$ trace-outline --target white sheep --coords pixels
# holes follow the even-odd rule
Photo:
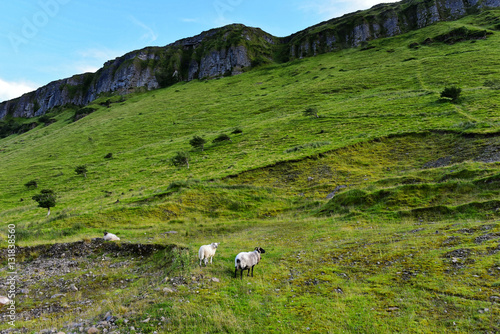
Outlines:
[[[256,247],[254,251],[250,252],[242,252],[237,255],[235,259],[235,279],[237,276],[237,270],[240,269],[241,271],[241,278],[242,280],[243,271],[248,270],[247,276],[250,276],[250,268],[252,271],[251,275],[253,278],[253,270],[254,266],[260,262],[261,258],[261,254],[265,253],[265,250],[260,247]]]
[[[114,234],[108,232],[104,232],[104,237],[102,238],[106,241],[118,241],[121,239],[118,237]]]
[[[12,301],[8,298],[3,296],[0,296],[0,309],[4,306],[10,304],[11,302]]]
[[[207,265],[209,256],[210,258],[210,264],[212,264],[212,259],[215,254],[217,248],[219,244],[220,243],[212,243],[209,245],[204,245],[200,247],[199,252],[200,268],[203,260],[205,264],[206,267]]]

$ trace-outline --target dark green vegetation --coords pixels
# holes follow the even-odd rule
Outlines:
[[[454,22],[441,23],[397,37],[372,41],[370,45],[283,64],[270,64],[238,76],[209,81],[194,81],[155,91],[127,96],[125,100],[106,105],[104,97],[88,107],[95,111],[74,123],[75,110],[61,110],[52,116],[57,122],[0,140],[0,201],[2,221],[17,224],[17,241],[22,246],[91,239],[106,230],[118,234],[123,242],[175,244],[176,248],[151,255],[150,260],[134,261],[111,255],[95,254],[95,260],[116,266],[80,267],[52,279],[71,280],[84,274],[86,290],[68,293],[57,302],[63,311],[44,314],[47,320],[25,320],[18,324],[34,330],[60,326],[79,317],[101,320],[106,311],[114,313],[124,333],[133,325],[140,332],[292,332],[407,333],[490,332],[500,331],[500,243],[500,89],[499,33],[493,29],[500,16],[499,11],[490,11]],[[233,280],[235,254],[260,246],[266,250],[252,278]],[[54,189],[58,204],[51,217],[45,217],[30,198],[38,191],[24,186],[33,179],[41,189]],[[464,27],[469,31],[489,31],[485,39],[465,39],[450,44],[435,38]],[[213,265],[199,269],[196,258],[199,245],[220,241]],[[443,88],[455,86],[461,89],[460,98],[453,102],[440,97]],[[196,135],[208,139],[203,151],[191,148],[189,141]],[[39,298],[20,303],[19,311],[32,309],[46,300]],[[189,156],[189,170],[184,162],[176,166],[171,162],[177,151]],[[76,165],[88,166],[87,179],[75,174]],[[303,111],[314,105],[321,117],[306,117]],[[229,132],[232,139],[214,143],[212,139]],[[93,306],[77,306],[81,298],[94,300]],[[6,240],[6,230],[2,226],[1,237]],[[174,292],[162,292],[166,286]]]

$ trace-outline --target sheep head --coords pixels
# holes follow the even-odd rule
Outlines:
[[[266,252],[265,251],[263,248],[259,247],[255,247],[255,250],[262,254]]]

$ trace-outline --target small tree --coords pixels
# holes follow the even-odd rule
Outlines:
[[[45,189],[40,191],[42,192],[32,197],[32,199],[38,202],[38,206],[43,208],[47,208],[48,212],[47,216],[51,215],[50,214],[50,208],[55,206],[56,204],[56,196],[53,190]]]
[[[188,169],[189,167],[189,155],[188,153],[183,151],[180,151],[176,153],[176,154],[172,159],[172,163],[176,166],[181,166],[186,165]]]
[[[87,171],[87,167],[84,165],[80,165],[75,168],[75,172],[79,175],[84,175],[85,179],[86,177]]]
[[[303,112],[305,116],[314,116],[315,118],[319,118],[317,109],[312,107],[310,107],[303,111]]]
[[[206,140],[199,136],[195,136],[190,140],[189,144],[195,148],[199,148],[202,152],[204,149],[204,145],[206,142]]]
[[[38,186],[36,181],[35,180],[31,180],[24,184],[26,188],[31,189],[36,189],[37,187]]]
[[[452,98],[450,99],[454,102],[457,101],[461,93],[461,88],[454,86],[450,87],[445,87],[445,88],[441,93],[440,97],[443,98]]]

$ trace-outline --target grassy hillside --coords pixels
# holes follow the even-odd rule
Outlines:
[[[144,259],[98,249],[89,259],[74,254],[77,264],[70,273],[54,273],[29,288],[44,295],[20,296],[19,313],[41,308],[42,320],[26,317],[17,324],[33,330],[63,327],[80,319],[103,320],[110,311],[120,331],[129,332],[132,326],[139,332],[263,332],[423,332],[494,332],[500,330],[499,286],[500,190],[500,57],[499,10],[493,10],[458,21],[442,23],[401,36],[371,42],[365,46],[282,64],[267,65],[234,77],[177,84],[168,88],[124,97],[103,97],[87,107],[96,111],[74,122],[74,114],[85,112],[70,108],[58,110],[49,115],[57,121],[22,134],[0,139],[0,220],[15,224],[18,245],[23,246],[90,240],[108,230],[121,236],[123,242],[172,245]],[[260,246],[267,250],[252,279],[234,280],[234,255]],[[221,241],[213,266],[199,268],[195,260],[199,245]],[[57,203],[50,216],[30,198],[45,188],[56,191]],[[171,159],[177,151],[190,152],[190,168],[173,166]],[[463,90],[457,102],[439,96],[445,87],[458,86]],[[41,249],[22,253],[26,269],[46,252]],[[196,134],[208,140],[203,151],[191,147],[189,142]],[[65,295],[55,301],[56,311],[39,306],[63,290]],[[65,291],[56,280],[80,284],[79,292]],[[6,247],[7,223],[0,226],[0,239]],[[303,115],[306,108],[317,108],[319,118]],[[231,141],[212,143],[219,134],[229,134]],[[74,172],[80,164],[87,166],[87,177]],[[39,188],[29,190],[24,184],[35,180]],[[59,253],[53,257],[65,261]]]

